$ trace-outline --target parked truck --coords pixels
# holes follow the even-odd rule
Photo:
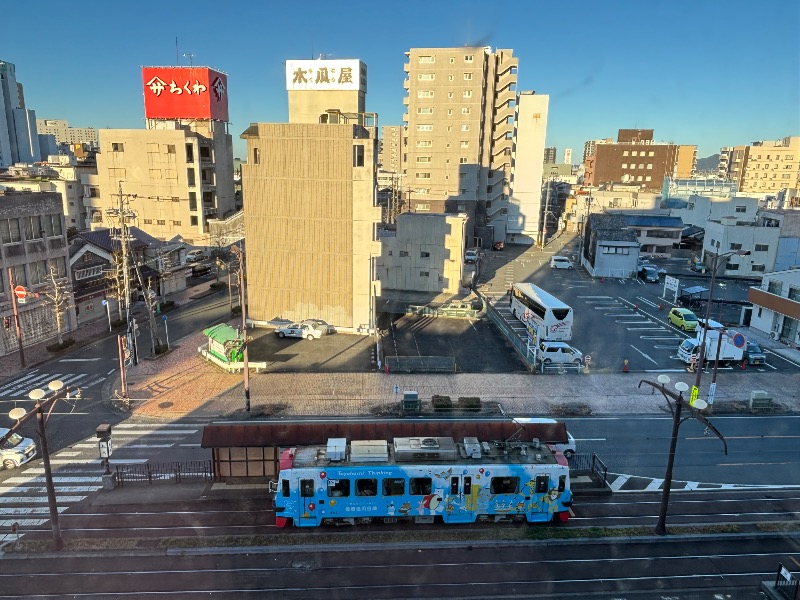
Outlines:
[[[719,347],[719,364],[725,366],[742,361],[744,352],[744,345],[738,348],[734,343],[735,332],[728,330],[719,322],[709,320],[707,330],[705,334],[704,364],[710,364],[717,360],[717,351]],[[698,319],[698,325],[695,331],[695,337],[684,340],[678,347],[678,357],[686,364],[699,361],[699,353],[703,338],[704,328],[704,319]],[[696,359],[692,360],[693,355]]]

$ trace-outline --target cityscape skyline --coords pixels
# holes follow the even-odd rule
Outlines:
[[[209,0],[157,4],[147,0],[136,8],[145,19],[127,14],[130,9],[88,1],[81,12],[48,0],[38,5],[62,33],[75,32],[77,70],[67,64],[48,65],[55,48],[30,44],[30,29],[20,26],[31,16],[22,4],[5,7],[7,23],[0,58],[16,65],[17,79],[23,84],[26,107],[35,110],[38,119],[66,119],[74,127],[139,129],[145,126],[140,67],[147,65],[209,66],[228,74],[231,126],[235,157],[245,156],[241,134],[251,122],[286,122],[289,118],[284,66],[286,60],[324,57],[362,59],[368,68],[366,111],[378,113],[380,125],[402,125],[406,54],[411,48],[482,47],[511,50],[519,58],[518,91],[531,90],[551,97],[546,145],[556,148],[559,159],[568,147],[578,161],[586,140],[615,138],[619,128],[655,129],[654,140],[697,145],[699,158],[718,153],[721,147],[749,144],[757,140],[774,140],[800,133],[800,54],[793,30],[800,17],[800,6],[767,0],[757,12],[740,0],[721,5],[711,2],[692,3],[682,0],[664,6],[618,1],[602,5],[586,4],[518,8],[518,14],[486,8],[485,3],[470,1],[429,4],[411,0],[394,12],[362,1],[352,2],[347,13],[328,14],[321,2],[306,3],[303,13],[292,7],[252,7],[224,14]],[[277,24],[262,37],[244,35],[242,28],[263,22]],[[202,35],[196,32],[220,21],[228,27]],[[287,24],[302,22],[301,33]],[[81,38],[92,51],[81,51]],[[424,26],[404,23],[423,20]]]

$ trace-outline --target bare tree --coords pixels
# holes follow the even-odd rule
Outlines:
[[[65,316],[67,310],[72,296],[69,279],[62,275],[56,266],[51,265],[46,278],[48,285],[37,293],[45,297],[47,302],[52,308],[55,319],[59,346],[63,344],[63,335]]]

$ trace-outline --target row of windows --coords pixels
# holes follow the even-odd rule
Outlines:
[[[625,150],[627,151],[623,151],[623,156],[654,156],[654,151],[629,151]]]
[[[785,155],[775,154],[774,159],[770,157],[773,155],[766,155],[766,160],[781,160],[781,157],[782,158],[789,161],[794,160],[794,156],[792,155]],[[754,158],[758,160],[762,160],[762,155],[760,154],[754,157]]]
[[[432,162],[432,156],[419,156],[415,158],[417,163],[423,163],[427,164]],[[468,157],[459,157],[459,164],[468,164]],[[420,173],[417,173],[417,178],[426,178],[426,179],[430,178],[430,174],[426,177],[420,177]],[[451,160],[447,159],[447,164],[449,164]],[[463,177],[464,175],[462,172],[461,176]]]
[[[56,279],[60,279],[66,277],[66,263],[64,257],[59,257],[32,262],[25,265],[17,265],[12,267],[14,286],[21,285],[25,287],[38,285],[46,283],[49,279],[51,268]],[[2,284],[2,277],[0,277],[0,284]]]
[[[417,114],[434,114],[434,107],[417,107]],[[461,114],[471,114],[471,107],[461,107]],[[453,109],[447,109],[447,115],[453,115]]]
[[[418,98],[434,98],[434,90],[420,90],[416,93]],[[462,98],[467,99],[472,98],[473,94],[472,90],[464,90],[462,93]],[[448,99],[453,99],[455,95],[451,90],[448,94]]]
[[[766,252],[770,249],[768,244],[755,244],[754,248],[754,252]],[[731,250],[741,250],[743,245],[740,243],[732,243],[732,241],[729,245]],[[713,244],[713,239],[712,242]]]
[[[162,226],[166,225],[166,220],[158,219],[156,221],[156,225]],[[171,223],[174,226],[181,226],[182,222],[179,220],[172,220]],[[149,224],[149,225],[153,224],[153,219],[143,219],[144,224]],[[194,219],[195,217],[191,217]]]
[[[622,163],[621,168],[624,169],[629,169],[627,168],[634,170],[637,168],[637,164],[630,163],[632,164]],[[645,164],[639,164],[638,166],[639,169],[652,169],[653,167],[652,163],[648,163],[645,168]]]
[[[430,253],[425,251],[420,251],[420,258],[430,258]],[[429,210],[430,206],[429,204],[418,204],[414,207],[418,209],[422,206],[425,210]],[[400,257],[408,257],[410,252],[402,250],[398,252]],[[394,251],[390,250],[388,252],[388,256],[392,256]]]
[[[418,63],[423,64],[432,64],[436,62],[436,57],[432,55],[420,55],[418,59]],[[474,60],[474,54],[463,55],[463,61],[466,63],[472,63]],[[449,64],[455,64],[455,57],[449,57]]]
[[[62,226],[61,215],[57,214],[45,214],[25,217],[6,219],[0,219],[0,243],[5,244],[18,243],[22,241],[21,233],[24,232],[25,236],[25,240],[36,240],[45,237],[50,237],[61,236],[63,231]]]
[[[435,81],[435,73],[419,73],[418,76],[418,80],[423,81]],[[473,73],[463,73],[463,80],[473,80]],[[450,81],[454,81],[456,75],[452,74],[449,74],[448,79]]]
[[[433,131],[433,124],[418,124],[416,127],[417,131],[425,132],[426,131],[428,132]],[[467,132],[471,130],[471,125],[467,123],[462,123],[460,129],[463,132]],[[452,126],[447,125],[447,131],[452,131]]]
[[[194,145],[188,142],[185,147],[186,157],[186,163],[194,163]],[[124,143],[116,142],[111,144],[111,148],[112,152],[124,152]],[[147,143],[147,149],[148,153],[159,152],[159,144],[155,143]],[[205,146],[200,149],[202,158],[211,158],[211,149]],[[173,144],[166,144],[166,154],[176,154],[176,146]]]

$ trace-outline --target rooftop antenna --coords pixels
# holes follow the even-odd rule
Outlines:
[[[184,53],[183,56],[189,58],[190,68],[193,67],[193,58],[194,54],[192,53]]]
[[[176,60],[176,66],[180,66],[179,58],[178,41],[178,36],[176,36],[175,40]]]

